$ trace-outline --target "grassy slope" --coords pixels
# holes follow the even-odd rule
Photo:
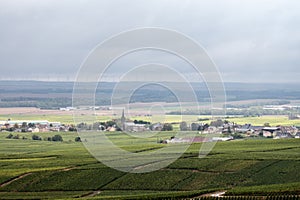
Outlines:
[[[84,148],[81,143],[72,142],[76,135],[75,133],[64,133],[63,137],[67,142],[54,142],[4,139],[7,133],[0,133],[0,182],[2,183],[25,173],[33,172],[23,178],[19,179],[4,187],[0,187],[0,198],[5,197],[17,198],[24,197],[31,198],[38,197],[45,198],[50,196],[54,198],[77,197],[95,190],[100,190],[99,198],[113,197],[118,198],[122,197],[126,198],[174,196],[195,196],[213,189],[217,190],[226,189],[232,194],[249,194],[290,193],[300,193],[300,159],[299,155],[300,145],[300,140],[296,139],[286,140],[257,140],[222,142],[218,143],[210,154],[203,159],[197,158],[200,144],[193,144],[181,158],[164,169],[146,174],[129,174],[111,169],[96,161]],[[110,137],[123,148],[133,151],[150,147],[159,145],[155,143],[155,138],[150,139],[146,145],[139,142],[132,146],[125,144],[126,137],[115,134]],[[44,133],[44,136],[50,136],[55,133]],[[164,133],[164,138],[174,133]],[[50,191],[55,191],[51,196]]]

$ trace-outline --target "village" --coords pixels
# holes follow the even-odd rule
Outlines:
[[[256,126],[249,124],[238,124],[227,120],[219,119],[212,120],[208,123],[200,122],[194,122],[190,123],[182,121],[183,122],[163,123],[162,122],[152,123],[141,120],[131,120],[126,118],[123,111],[121,118],[103,122],[96,122],[92,124],[81,123],[76,125],[72,124],[64,124],[60,122],[50,122],[46,120],[11,120],[11,119],[0,121],[0,132],[30,132],[34,133],[45,132],[68,132],[86,130],[91,130],[113,132],[117,131],[132,132],[167,131],[179,131],[186,132],[190,131],[197,132],[198,135],[211,134],[218,135],[218,137],[214,137],[213,140],[222,141],[255,137],[279,139],[290,138],[300,138],[300,131],[299,127],[293,126],[272,126],[268,123],[266,123],[261,126]],[[173,137],[167,140],[164,140],[163,143],[170,143],[185,142],[185,139]],[[196,140],[192,142],[197,142]]]

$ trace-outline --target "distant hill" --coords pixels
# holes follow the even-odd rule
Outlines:
[[[71,106],[71,102],[73,89],[73,82],[55,82],[33,81],[0,81],[0,107],[28,107],[53,108]],[[253,99],[282,99],[293,100],[300,99],[300,89],[298,84],[284,83],[224,83],[227,99],[227,101],[235,101]],[[185,101],[190,101],[190,92],[181,87],[182,83],[172,83],[178,91],[171,91],[159,85],[150,85],[139,88],[131,95],[131,102],[154,102],[158,101],[173,102],[177,101],[176,97],[174,93],[179,92],[183,93],[186,97]],[[115,82],[105,82],[98,85],[96,92],[96,105],[106,105],[110,104],[111,95],[113,94],[113,90],[117,83]],[[198,102],[209,102],[210,98],[209,93],[204,82],[199,83],[193,83],[191,84],[197,96]],[[132,82],[121,83],[126,84],[125,88],[131,88],[133,84]],[[128,95],[126,90],[123,95]],[[123,101],[120,98],[120,103]]]

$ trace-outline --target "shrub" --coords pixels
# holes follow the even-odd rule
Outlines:
[[[19,135],[16,135],[11,138],[13,139],[19,139]]]
[[[81,138],[79,137],[75,137],[75,142],[81,142]]]
[[[45,136],[44,141],[52,141],[52,138],[50,137],[46,137]]]
[[[52,137],[52,141],[63,141],[62,136],[60,135],[56,135]]]
[[[67,129],[71,132],[73,132],[77,131],[77,129],[73,127],[69,127],[69,129]]]
[[[33,134],[35,135],[32,135],[32,140],[41,140],[41,137],[37,135]]]

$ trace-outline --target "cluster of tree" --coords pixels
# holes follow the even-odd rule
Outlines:
[[[48,141],[52,141],[56,142],[58,141],[62,142],[63,140],[62,136],[60,135],[55,135],[51,137],[44,137],[42,140],[42,137],[35,134],[33,135],[32,136],[32,140],[37,140],[42,141],[40,140]],[[15,135],[14,135],[10,133],[10,134],[5,137],[8,139],[21,139],[25,140],[28,139],[24,136],[21,137],[19,134]],[[81,142],[81,138],[78,136],[76,137],[75,137],[74,141],[77,142]]]
[[[115,121],[109,120],[111,121],[101,122],[96,122],[92,124],[83,123],[83,122],[79,124],[77,124],[77,128],[81,130],[105,130],[110,127],[114,127],[118,130],[116,131],[121,131],[121,130],[118,126],[116,121]]]
[[[69,126],[68,131],[72,132],[76,132],[77,130],[77,129],[74,125],[70,125],[70,128]]]
[[[192,123],[191,126],[191,130],[194,131],[202,131],[206,130],[209,126],[208,124],[204,124]]]
[[[43,97],[45,98],[37,97],[9,97],[5,98],[2,98],[0,102],[0,107],[35,107],[43,109],[57,109],[61,107],[64,107],[71,106],[72,102],[72,99],[68,97],[62,98],[49,98]]]
[[[188,130],[195,131],[202,131],[206,130],[209,126],[206,122],[206,124],[192,123],[189,127],[187,123],[183,121],[183,122],[180,123],[180,130],[183,131],[190,131]]]
[[[118,127],[122,124],[120,122],[118,123],[115,121],[109,120],[111,121],[101,122],[96,122],[92,124],[82,123],[78,124],[77,127],[78,129],[83,130],[103,130],[101,131],[108,129],[109,127],[113,127],[116,128],[116,131],[122,131],[120,127]],[[164,123],[166,124],[163,124],[160,130],[165,131],[172,131],[173,129],[173,128],[172,124],[168,123]],[[134,123],[137,124],[142,124],[149,125],[149,127],[152,131],[154,126],[154,125],[149,122],[141,120],[134,120]]]
[[[198,121],[209,121],[211,119],[209,118],[198,118]]]
[[[163,123],[162,131],[173,131],[173,127],[171,123],[165,123],[164,125]]]
[[[134,122],[133,120],[134,124],[150,124],[150,122],[141,120],[134,120]]]
[[[21,137],[23,138],[21,138],[19,134],[15,135],[14,135],[10,133],[10,134],[6,136],[7,139],[24,139],[22,140],[28,139],[24,136]]]
[[[219,127],[223,126],[224,124],[223,120],[220,119],[216,119],[218,120],[211,121],[210,126]]]
[[[63,140],[62,136],[60,135],[55,135],[51,137],[45,137],[44,140],[47,141],[53,141],[57,142],[58,141],[62,142]],[[33,136],[32,134],[32,140],[41,140],[43,139],[39,136],[34,134]]]
[[[162,123],[158,123],[154,124],[151,124],[149,127],[151,131],[172,131],[173,129],[173,125],[170,123],[160,124]]]

